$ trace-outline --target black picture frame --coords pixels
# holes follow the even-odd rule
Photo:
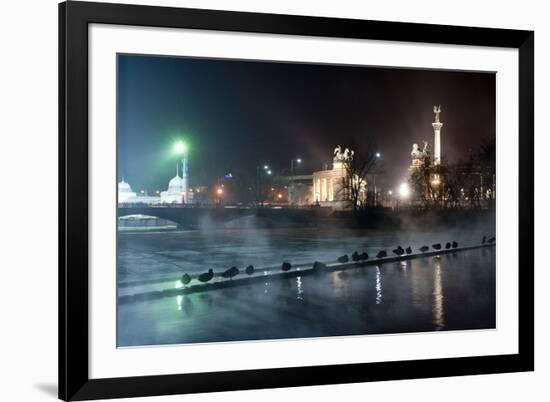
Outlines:
[[[312,17],[131,5],[71,1],[59,4],[59,398],[66,400],[82,400],[282,387],[496,373],[534,371],[534,61],[534,32],[528,31]],[[517,354],[304,367],[96,379],[89,379],[88,320],[88,150],[88,27],[91,23],[298,35],[513,48],[519,51],[519,223],[519,257],[518,263],[519,286],[519,342]]]

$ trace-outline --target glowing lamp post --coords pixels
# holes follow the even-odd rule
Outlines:
[[[179,157],[181,157],[182,165],[182,190],[183,202],[186,203],[187,201],[187,161],[186,154],[187,156],[188,147],[186,143],[180,140],[175,143],[173,147],[174,153]],[[178,168],[179,162],[177,162],[177,176],[178,174]]]
[[[222,187],[218,187],[216,190],[217,201],[218,205],[221,205],[222,203],[222,198],[224,194],[224,191]]]
[[[264,165],[260,166],[257,166],[256,171],[257,180],[256,199],[259,206],[263,206],[263,200],[264,196],[263,191],[263,181],[264,175],[271,176],[273,172],[272,171],[268,165]]]
[[[182,141],[177,141],[174,145],[174,152],[177,154],[175,155],[184,156],[187,150],[187,145]]]
[[[407,183],[402,183],[399,188],[399,197],[402,201],[406,201],[410,196],[410,189]],[[397,201],[397,207],[399,210],[399,198]]]
[[[399,191],[400,197],[403,199],[408,199],[408,198],[410,195],[410,189],[407,183],[402,183],[400,186]]]
[[[303,163],[301,158],[291,159],[290,174],[291,178],[290,180],[290,184],[288,188],[288,203],[291,204],[294,202],[292,192],[294,188],[294,167],[295,163],[299,164]]]
[[[374,199],[373,199],[375,208],[377,205],[377,196],[376,177],[376,172],[373,172],[373,177],[374,195]],[[375,164],[381,158],[381,154],[380,152],[376,152],[375,155],[375,159],[376,157]]]

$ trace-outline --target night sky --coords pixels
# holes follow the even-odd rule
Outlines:
[[[387,188],[395,187],[406,178],[412,144],[424,140],[433,141],[433,105],[442,104],[441,120],[444,124],[441,132],[443,157],[452,162],[468,156],[470,151],[478,148],[482,140],[495,137],[495,74],[479,73],[247,61],[118,55],[118,134],[119,180],[123,175],[134,190],[165,190],[169,179],[175,175],[176,157],[171,153],[174,140],[183,139],[189,146],[189,178],[192,185],[208,184],[227,173],[254,172],[257,165],[266,163],[272,166],[275,174],[288,174],[290,159],[300,157],[305,161],[295,174],[314,172],[332,160],[332,151],[336,145],[371,143],[382,153],[378,182]]]

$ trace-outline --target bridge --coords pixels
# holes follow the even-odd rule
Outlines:
[[[255,226],[275,227],[296,226],[316,226],[320,219],[329,215],[332,211],[327,208],[300,208],[278,207],[204,207],[180,205],[169,206],[141,204],[120,204],[117,210],[117,216],[122,217],[132,215],[146,215],[168,220],[174,222],[183,227],[214,227],[227,226],[242,227],[250,224],[252,218]]]

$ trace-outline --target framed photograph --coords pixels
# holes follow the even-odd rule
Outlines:
[[[533,198],[534,32],[528,31],[95,3],[71,1],[59,5],[59,236],[59,397],[64,401],[526,371],[534,370],[534,261]]]

